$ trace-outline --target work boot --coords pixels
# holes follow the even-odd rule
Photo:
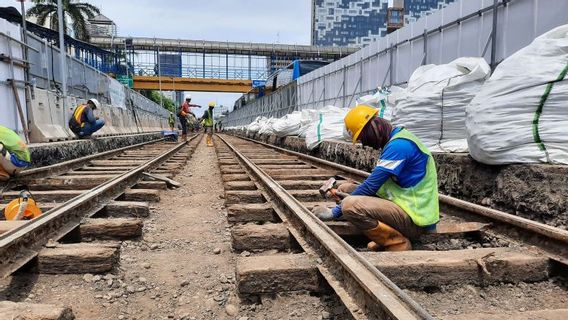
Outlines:
[[[187,134],[182,134],[181,138],[183,142],[184,140],[184,142],[187,141]]]
[[[375,228],[363,231],[363,232],[371,241],[367,244],[368,249],[374,251],[378,251],[381,247],[384,248],[384,251],[403,251],[412,250],[412,245],[408,238],[407,238],[398,231],[383,222],[379,222]]]

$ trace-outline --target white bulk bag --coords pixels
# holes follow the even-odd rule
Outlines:
[[[465,124],[465,108],[478,92],[481,86],[490,73],[490,67],[483,58],[466,58],[457,59],[447,64],[439,65],[427,65],[417,68],[412,75],[408,82],[408,87],[401,93],[397,95],[395,109],[393,115],[393,124],[406,127],[419,138],[431,151],[454,152],[467,152],[467,146]]]
[[[561,164],[568,164],[568,75],[568,24],[556,28],[538,37],[530,44],[509,57],[499,64],[493,74],[467,108],[467,117],[466,121],[469,147],[472,158],[487,164],[531,163],[543,162]]]
[[[307,129],[305,139],[307,148],[311,150],[318,146],[323,140],[344,140],[344,118],[349,110],[335,107],[333,106],[327,106],[318,111],[317,120],[311,123]]]
[[[253,122],[246,127],[247,133],[255,133],[259,131],[261,127],[262,124],[267,121],[267,118],[266,117],[258,116]]]
[[[391,121],[393,112],[395,105],[393,97],[391,97],[391,92],[393,92],[394,90],[395,96],[402,90],[400,87],[393,86],[392,88],[378,88],[376,93],[372,95],[367,95],[360,97],[356,100],[356,105],[365,105],[373,107],[379,109],[378,116],[387,120]]]
[[[298,135],[302,126],[302,114],[299,110],[285,116],[275,120],[272,127],[274,134],[279,137],[290,136]]]
[[[275,118],[271,118],[265,121],[266,122],[261,123],[260,128],[258,132],[260,134],[272,134],[273,132],[273,127],[272,127],[274,123],[277,119]]]

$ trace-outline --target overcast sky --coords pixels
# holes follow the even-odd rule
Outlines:
[[[201,40],[256,42],[298,44],[310,44],[311,0],[295,0],[277,1],[255,0],[131,0],[83,0],[99,7],[101,12],[117,24],[119,36],[135,36]],[[239,94],[197,93],[192,93],[195,103],[206,105],[210,99],[219,103],[232,106]],[[0,7],[13,6],[19,9],[20,3],[15,0],[0,0]],[[31,6],[30,1],[26,1],[26,6]]]

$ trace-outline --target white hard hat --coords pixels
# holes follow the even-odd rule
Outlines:
[[[101,107],[101,106],[100,102],[96,99],[89,99],[88,102],[91,102],[97,109]]]
[[[191,100],[192,97],[191,94],[187,94],[186,96],[185,94],[185,100],[189,100],[187,99]]]

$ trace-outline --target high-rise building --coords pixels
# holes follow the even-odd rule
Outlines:
[[[357,46],[362,47],[387,34],[387,8],[393,5],[393,0],[312,0],[312,45],[327,46]],[[444,7],[456,0],[404,0],[404,19],[406,23],[414,21],[424,15]]]

